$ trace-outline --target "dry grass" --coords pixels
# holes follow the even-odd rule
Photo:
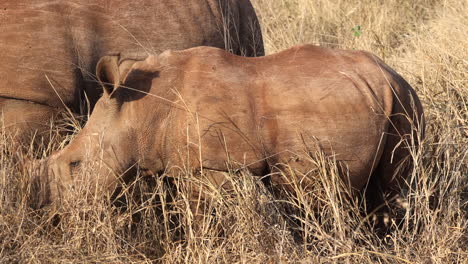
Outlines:
[[[359,213],[357,201],[348,199],[338,179],[334,162],[319,156],[312,160],[318,164],[317,176],[321,179],[313,192],[308,193],[299,187],[289,196],[282,199],[275,198],[258,179],[246,173],[230,175],[234,191],[228,192],[207,188],[214,196],[208,204],[217,213],[207,215],[199,226],[193,226],[193,216],[187,208],[188,199],[184,190],[190,187],[192,174],[181,171],[180,182],[169,182],[163,177],[143,178],[129,185],[126,194],[127,207],[112,206],[98,197],[87,197],[90,186],[80,185],[74,198],[57,209],[63,215],[58,225],[48,209],[34,210],[28,206],[28,194],[31,188],[30,177],[22,169],[21,159],[16,163],[8,156],[2,154],[0,161],[0,263],[145,263],[150,262],[173,263],[397,263],[466,263],[468,259],[467,219],[468,151],[468,6],[464,0],[389,0],[385,1],[365,0],[252,0],[261,19],[267,52],[272,53],[299,43],[311,43],[344,48],[369,50],[382,57],[408,80],[418,92],[425,108],[427,128],[426,137],[419,149],[413,151],[413,160],[416,165],[408,179],[409,187],[406,193],[407,209],[399,212],[403,217],[401,221],[391,220],[389,230],[383,231],[372,227],[367,218]],[[31,154],[47,155],[52,149],[60,148],[64,141],[57,136],[52,145],[40,150],[31,150]],[[3,154],[9,141],[4,135],[0,142]],[[83,177],[93,176],[91,167],[83,171]],[[174,184],[181,191],[173,193],[169,191]]]

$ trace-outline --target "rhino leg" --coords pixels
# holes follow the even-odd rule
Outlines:
[[[192,227],[194,232],[200,232],[207,231],[209,226],[212,215],[212,198],[214,193],[226,191],[225,192],[232,191],[233,187],[227,176],[227,172],[210,170],[204,169],[202,173],[198,174],[199,178],[192,180],[187,184],[189,204],[190,211],[192,215],[193,223]]]
[[[386,142],[384,146],[384,150],[379,163],[372,175],[368,186],[366,190],[366,194],[367,200],[372,202],[370,209],[380,206],[388,200],[387,198],[394,199],[400,192],[403,187],[405,178],[408,174],[410,168],[410,147],[412,144],[412,140],[410,139],[411,131],[407,131],[402,126],[403,118],[392,118],[393,125],[390,125],[386,137]]]
[[[385,204],[392,203],[398,199],[406,185],[405,181],[411,175],[409,175],[413,166],[412,155],[419,145],[419,136],[423,137],[424,131],[424,123],[422,106],[413,92],[410,96],[401,97],[400,102],[395,104],[393,113],[390,119],[383,152],[380,161],[371,178],[368,186],[365,191],[365,195],[368,202],[370,202],[370,210],[381,207]]]
[[[25,100],[7,99],[0,99],[0,119],[3,132],[3,136],[6,136],[9,142],[7,151],[11,151],[16,152],[19,148],[24,151],[28,149],[32,142],[37,144],[42,143],[47,143],[49,139],[51,127],[51,120],[56,116],[57,112],[54,108],[44,105],[31,102]]]

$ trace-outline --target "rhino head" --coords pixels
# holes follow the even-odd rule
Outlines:
[[[72,189],[81,187],[90,188],[92,192],[112,192],[118,185],[120,180],[131,178],[132,170],[141,160],[142,154],[152,145],[148,140],[148,136],[156,128],[152,125],[155,120],[151,118],[150,109],[145,109],[143,101],[151,88],[153,80],[159,76],[159,70],[157,56],[150,56],[145,61],[127,60],[120,60],[118,56],[107,56],[100,59],[97,65],[96,72],[97,80],[102,84],[103,90],[102,96],[98,101],[86,125],[71,142],[71,143],[61,150],[52,154],[49,158],[34,165],[41,176],[38,178],[42,189],[39,203],[43,205],[59,201]],[[92,169],[89,177],[85,178],[81,176],[84,169]]]

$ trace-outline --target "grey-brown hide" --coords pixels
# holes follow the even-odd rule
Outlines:
[[[29,136],[37,132],[47,139],[50,119],[68,107],[74,113],[87,114],[86,100],[93,107],[101,92],[94,76],[96,64],[100,57],[109,54],[120,54],[122,58],[144,58],[151,54],[156,54],[167,49],[183,49],[203,45],[224,48],[236,54],[248,56],[264,55],[263,44],[259,25],[254,11],[249,0],[111,0],[73,0],[69,1],[33,0],[1,0],[0,8],[0,110],[4,128],[9,133],[16,134],[15,141],[29,143]]]
[[[287,163],[298,172],[313,178],[313,164],[306,162],[310,153],[319,150],[334,158],[349,171],[348,180],[354,190],[363,190],[373,174],[382,189],[398,190],[404,174],[396,174],[397,167],[409,157],[409,149],[418,143],[415,133],[422,130],[423,110],[414,91],[405,80],[375,56],[365,52],[337,50],[306,45],[295,47],[273,55],[260,58],[247,58],[236,56],[215,48],[201,47],[180,51],[167,51],[158,56],[150,56],[145,61],[135,62],[123,79],[115,58],[107,57],[100,61],[97,74],[106,84],[106,93],[99,101],[85,128],[71,144],[51,158],[49,177],[59,185],[73,186],[70,165],[86,157],[85,153],[101,153],[101,155],[86,156],[92,160],[102,160],[114,172],[102,171],[107,186],[115,187],[116,177],[135,163],[154,172],[164,171],[175,177],[177,168],[186,168],[225,171],[229,169],[248,169],[255,175],[261,175]],[[272,177],[272,182],[287,187],[290,179]],[[104,143],[84,145],[85,138],[99,138]],[[57,172],[56,167],[65,168]],[[303,180],[304,185],[311,181]]]

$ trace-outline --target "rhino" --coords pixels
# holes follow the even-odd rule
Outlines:
[[[98,62],[96,75],[102,84],[104,92],[85,127],[69,145],[49,157],[46,171],[40,180],[49,188],[44,203],[60,203],[60,199],[77,183],[74,177],[87,162],[99,162],[103,164],[89,181],[102,192],[113,192],[129,169],[137,163],[143,170],[178,177],[181,167],[195,171],[208,171],[213,185],[223,189],[226,172],[245,170],[256,176],[269,176],[272,184],[289,189],[297,178],[280,176],[276,172],[289,168],[305,177],[299,181],[306,188],[314,178],[314,164],[307,161],[311,153],[319,151],[334,159],[346,169],[343,174],[351,189],[360,192],[374,182],[379,184],[374,191],[399,192],[406,175],[400,169],[410,158],[410,150],[417,147],[424,127],[422,106],[414,90],[404,79],[375,55],[362,51],[332,49],[310,45],[300,45],[266,57],[252,58],[241,57],[213,47],[198,47],[180,51],[168,51],[139,60],[123,60],[117,56],[105,56]]]
[[[8,134],[14,135],[13,142],[29,143],[32,137],[39,139],[49,137],[51,120],[57,120],[62,112],[85,115],[89,113],[102,93],[94,75],[96,63],[102,56],[112,54],[125,58],[145,58],[150,54],[157,54],[168,49],[178,50],[202,45],[223,48],[238,55],[251,56],[262,56],[264,52],[261,30],[254,10],[249,0],[117,0],[113,1],[91,0],[52,1],[35,0],[9,0],[0,2],[0,104],[2,127]]]

